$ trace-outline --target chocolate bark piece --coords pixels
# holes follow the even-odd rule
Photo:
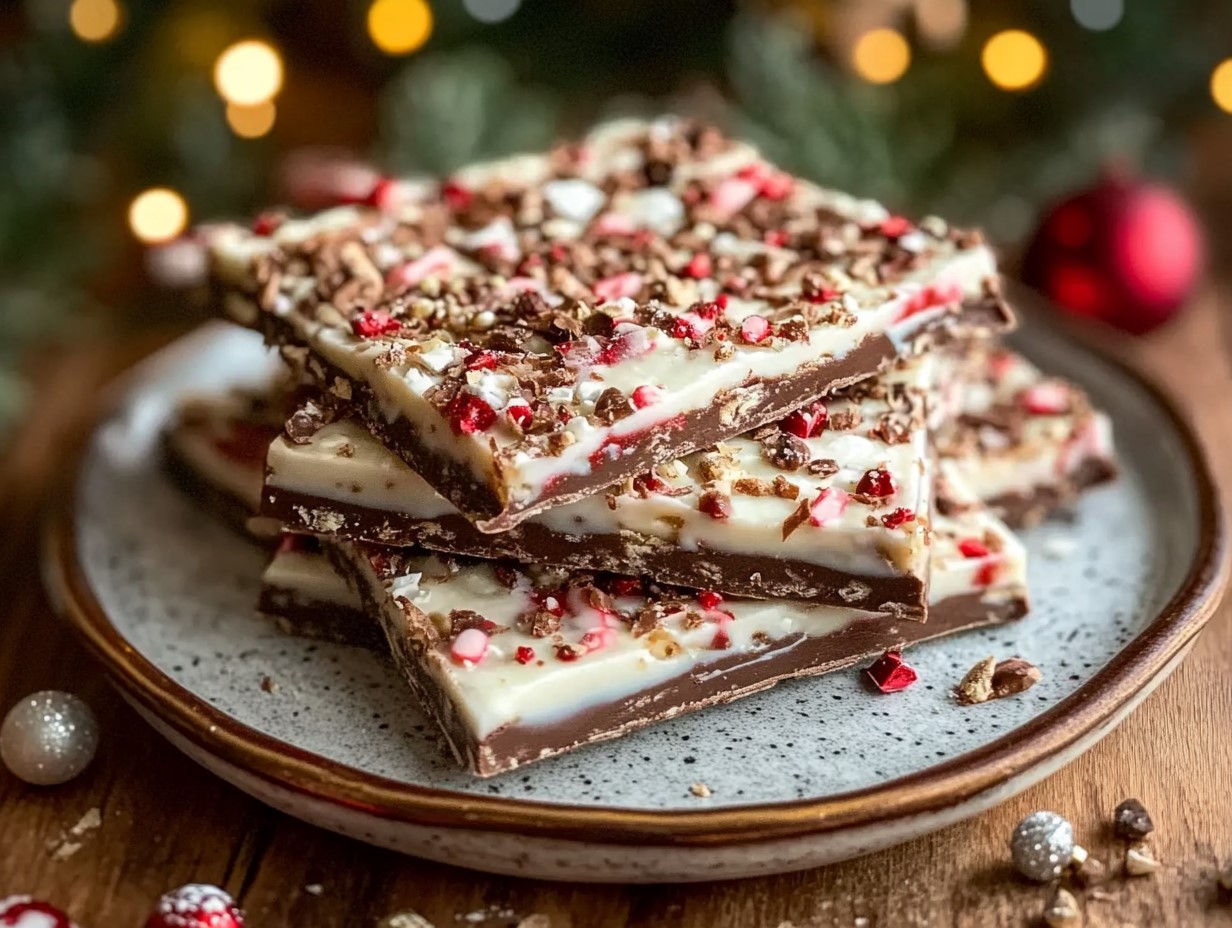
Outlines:
[[[1081,491],[1114,478],[1117,472],[1110,419],[1094,408],[1083,390],[1073,383],[1046,375],[1023,356],[995,344],[977,343],[970,347],[942,405],[945,422],[936,429],[937,453],[954,462],[954,472],[959,473],[972,491],[1014,527],[1032,525],[1074,500]],[[951,503],[942,492],[937,503],[944,508]]]
[[[334,539],[322,542],[335,567],[357,586],[370,616],[380,617],[397,663],[427,714],[439,725],[457,759],[478,776],[490,776],[689,711],[729,702],[787,679],[842,668],[887,650],[956,630],[1013,619],[1027,612],[1020,547],[1002,526],[1005,543],[996,554],[997,571],[980,573],[994,559],[947,555],[934,567],[932,621],[925,625],[851,609],[719,597],[600,574],[580,577],[574,572],[441,556]],[[447,617],[455,608],[473,611],[507,630],[489,637],[472,627],[454,637]],[[551,637],[534,637],[521,628],[518,617],[545,608],[560,613],[561,629]],[[942,532],[953,544],[975,532],[985,538],[997,520],[982,512],[976,525],[969,514]],[[657,612],[652,622],[642,621],[648,611]],[[953,568],[953,578],[937,575]]]
[[[275,341],[310,351],[309,371],[324,389],[351,403],[367,426],[485,532],[506,530],[536,512],[602,491],[608,485],[775,419],[835,388],[867,378],[891,360],[952,336],[1002,331],[1011,321],[998,293],[992,254],[977,238],[931,221],[915,227],[878,206],[789,178],[744,144],[722,140],[698,149],[687,126],[667,121],[602,126],[581,143],[585,157],[527,156],[465,170],[443,185],[402,185],[389,211],[345,207],[259,233],[229,226],[211,231],[214,291],[221,309]],[[670,175],[637,170],[662,143],[679,155]]]
[[[388,653],[380,625],[366,617],[360,597],[349,587],[345,578],[336,572],[314,536],[284,534],[263,573],[257,611],[270,619],[280,631],[290,635],[369,649],[381,653]]]
[[[849,388],[755,434],[748,434],[663,466],[592,497],[533,516],[505,533],[483,534],[403,462],[353,422],[342,420],[326,425],[305,442],[276,440],[269,449],[262,512],[295,530],[339,535],[393,545],[415,544],[449,552],[651,577],[661,582],[759,598],[784,597],[921,618],[925,613],[931,484],[925,404],[939,365],[932,357],[901,362],[897,370]],[[884,478],[889,492],[875,496],[859,491],[871,474]],[[811,459],[835,460],[835,467],[814,474],[802,465]],[[833,419],[851,419],[851,427],[839,433],[828,426]],[[801,506],[803,514],[790,532],[782,527]],[[785,442],[799,459],[785,462],[781,449]],[[892,422],[893,441],[882,438]]]

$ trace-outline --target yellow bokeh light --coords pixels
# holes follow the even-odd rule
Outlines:
[[[177,237],[187,226],[189,214],[187,204],[180,194],[168,188],[151,188],[136,196],[130,205],[128,215],[129,225],[134,235],[142,242],[152,244],[166,242]]]
[[[1046,71],[1048,60],[1047,51],[1036,37],[1022,30],[1005,30],[991,37],[983,48],[981,60],[984,70],[991,81],[1001,89],[1018,91],[1028,89],[1038,84]]]
[[[853,66],[858,75],[871,83],[884,84],[896,81],[906,72],[911,60],[911,51],[906,39],[898,32],[889,28],[877,28],[862,34],[855,43],[852,55]]]
[[[281,90],[283,79],[283,68],[281,59],[277,51],[267,43],[257,40],[246,40],[230,45],[217,59],[214,70],[214,82],[219,93],[227,102],[245,106],[253,106],[270,100]]]
[[[69,23],[72,30],[83,41],[95,43],[105,42],[114,36],[119,30],[122,19],[122,11],[116,0],[74,0],[69,10]]]
[[[1210,84],[1210,91],[1216,105],[1221,109],[1232,114],[1232,57],[1220,63],[1212,73]]]
[[[235,134],[243,138],[258,138],[267,134],[271,131],[276,120],[277,110],[276,105],[271,99],[261,103],[249,106],[232,103],[226,105],[226,120]]]
[[[373,43],[383,52],[389,55],[404,55],[412,53],[423,45],[431,34],[433,27],[433,13],[426,0],[375,0],[369,8],[367,16],[367,28]]]

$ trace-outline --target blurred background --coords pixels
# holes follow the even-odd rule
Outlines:
[[[896,210],[983,225],[1028,279],[1071,310],[1135,333],[1150,331],[1178,310],[1205,267],[1216,267],[1232,200],[1232,5],[1222,0],[748,0],[27,0],[0,4],[0,429],[24,408],[23,370],[60,340],[183,322],[194,310],[186,294],[201,278],[204,258],[191,226],[279,202],[303,209],[367,197],[381,171],[443,173],[476,158],[541,146],[610,115],[682,111],[718,121],[752,138],[782,165],[824,183],[885,200]]]

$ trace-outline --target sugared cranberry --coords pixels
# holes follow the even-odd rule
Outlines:
[[[663,392],[659,387],[652,385],[642,385],[635,388],[631,395],[632,402],[636,408],[640,409],[654,405],[662,399]]]
[[[697,601],[703,608],[709,610],[716,609],[723,603],[723,599],[722,595],[714,591],[702,591],[697,594]]]
[[[358,336],[366,338],[373,338],[398,332],[402,326],[400,321],[396,319],[388,312],[384,310],[364,310],[351,320],[352,331]]]
[[[535,653],[534,649],[528,646],[520,646],[516,648],[515,659],[518,663],[525,665],[535,660]]]
[[[65,913],[50,904],[24,895],[0,899],[0,926],[7,928],[78,928]]]
[[[614,302],[627,297],[633,297],[640,291],[643,285],[643,279],[641,274],[631,271],[621,273],[597,281],[592,288],[599,302]]]
[[[972,537],[959,540],[957,544],[959,550],[962,555],[967,558],[978,558],[987,557],[990,553],[988,547],[979,539]]]
[[[533,411],[529,405],[524,403],[514,403],[506,406],[506,413],[509,419],[521,429],[526,429],[532,423],[534,416]]]
[[[1034,415],[1060,415],[1069,411],[1071,399],[1069,390],[1066,384],[1056,381],[1043,381],[1024,390],[1019,395],[1019,401],[1028,412]]]
[[[839,488],[829,487],[821,490],[809,509],[809,521],[813,526],[821,527],[841,517],[849,503],[849,495]]]
[[[467,370],[494,370],[498,365],[501,358],[497,352],[484,349],[480,349],[466,356],[464,360],[464,365]]]
[[[367,205],[383,211],[390,210],[397,205],[400,191],[398,183],[395,179],[387,177],[381,177],[374,184],[365,201]]]
[[[170,892],[161,897],[155,909],[146,922],[145,928],[244,928],[244,913],[239,909],[230,895],[216,886],[205,884],[188,884]]]
[[[901,652],[892,650],[886,652],[864,671],[881,693],[891,693],[904,690],[918,681],[918,675],[914,668],[904,661]]]
[[[751,344],[758,344],[771,336],[771,323],[765,318],[759,315],[750,315],[743,320],[740,327],[740,333],[743,340]]]
[[[450,180],[443,183],[440,190],[442,198],[451,210],[458,211],[466,209],[473,201],[474,195],[469,189],[455,181]]]
[[[489,635],[480,629],[475,627],[463,629],[453,640],[450,647],[450,654],[454,661],[465,665],[478,663],[483,659],[487,652],[490,640]]]
[[[733,216],[741,211],[757,196],[758,186],[750,180],[738,176],[725,178],[717,184],[710,195],[710,204],[720,217],[725,218]]]
[[[900,507],[881,517],[882,524],[888,529],[894,529],[910,521],[914,521],[916,517],[914,511],[908,508]]]
[[[575,661],[580,657],[582,652],[567,644],[563,644],[556,647],[555,654],[556,658],[563,662],[571,662]]]
[[[879,229],[882,235],[892,239],[896,239],[904,235],[912,229],[912,223],[907,218],[900,216],[891,216],[881,222]]]
[[[982,588],[990,586],[995,582],[1001,570],[1002,564],[1000,560],[996,559],[991,559],[979,566],[973,578],[975,585]]]
[[[823,402],[817,401],[806,408],[792,412],[779,423],[781,429],[799,438],[806,439],[813,437],[821,433],[825,427],[828,420],[828,412]]]
[[[703,251],[694,255],[687,264],[684,271],[685,276],[695,279],[702,279],[710,277],[713,272],[713,265],[710,256]]]
[[[613,594],[617,596],[641,596],[643,591],[642,583],[639,579],[628,577],[618,577],[611,580],[611,589]]]
[[[730,649],[732,642],[730,636],[725,628],[721,627],[716,631],[709,647],[714,650],[725,650]]]
[[[895,482],[889,472],[881,468],[867,470],[858,483],[856,489],[858,494],[880,499],[884,499],[894,495],[897,489]]]
[[[825,303],[839,298],[842,292],[837,289],[825,287],[815,289],[811,289],[802,294],[806,300],[812,303]]]
[[[284,216],[277,213],[262,213],[255,218],[252,224],[251,229],[252,233],[259,236],[270,236],[284,223]]]
[[[763,239],[766,244],[775,247],[782,247],[786,246],[789,240],[789,236],[786,230],[770,230],[764,233]]]
[[[759,188],[759,194],[764,198],[777,201],[784,199],[790,194],[794,186],[794,181],[790,174],[782,172],[776,172],[770,174],[763,179]]]
[[[716,491],[709,491],[702,494],[699,500],[699,510],[715,519],[729,519],[733,511],[730,498],[723,494]]]
[[[473,434],[486,431],[493,425],[496,419],[496,413],[486,401],[471,393],[461,392],[448,404],[447,413],[451,427],[455,434]]]
[[[694,339],[698,336],[692,323],[687,319],[682,316],[678,316],[672,321],[669,333],[672,337],[680,339]]]

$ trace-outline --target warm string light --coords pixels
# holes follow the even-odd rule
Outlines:
[[[243,106],[255,106],[272,100],[281,89],[283,81],[283,65],[278,52],[267,43],[255,39],[238,42],[225,49],[215,62],[214,81],[217,91],[227,103]]]
[[[1225,112],[1232,113],[1232,58],[1228,58],[1219,64],[1212,73],[1210,83],[1210,91],[1213,99],[1217,106]]]
[[[1005,90],[1020,91],[1030,89],[1039,83],[1047,69],[1047,51],[1036,37],[1025,31],[1012,29],[1000,32],[990,38],[984,46],[981,58],[983,67],[990,80],[998,87]]]
[[[1124,0],[1070,0],[1071,12],[1078,24],[1092,31],[1105,31],[1114,27],[1120,22],[1124,13]]]
[[[180,194],[168,188],[151,188],[136,196],[130,205],[128,213],[129,226],[136,238],[147,244],[156,244],[170,241],[182,233],[187,226],[189,215],[188,206]]]
[[[910,65],[911,51],[906,39],[898,32],[889,28],[877,28],[864,33],[857,40],[852,51],[852,65],[857,74],[865,80],[877,84],[889,84],[901,78]]]
[[[915,0],[915,20],[922,42],[934,49],[941,50],[953,48],[961,39],[967,27],[968,10],[966,0]]]
[[[94,43],[103,43],[114,37],[121,27],[123,12],[116,0],[74,0],[69,9],[69,21],[70,27],[76,36],[84,41]]]
[[[226,119],[233,132],[238,136],[250,139],[262,137],[271,131],[276,120],[277,108],[273,100],[269,100],[253,105],[243,105],[229,102],[226,107]]]
[[[372,42],[384,53],[393,56],[407,55],[419,49],[430,37],[434,25],[432,9],[425,0],[374,0],[367,12],[367,29]]]

